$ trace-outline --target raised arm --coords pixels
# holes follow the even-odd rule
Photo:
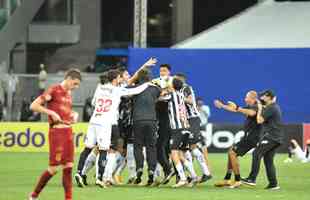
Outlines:
[[[149,85],[151,83],[145,83],[137,87],[133,88],[121,88],[120,90],[121,96],[129,96],[136,95],[143,92]]]
[[[140,67],[128,81],[128,85],[133,85],[131,84],[135,83],[138,78],[138,75],[139,71],[140,71],[149,66],[153,66],[157,63],[157,59],[155,58],[150,58],[149,60]]]
[[[244,108],[240,107],[233,102],[232,101],[228,101],[227,105],[218,100],[215,100],[214,103],[217,108],[222,109],[222,108],[228,111],[233,112],[238,112],[247,116],[254,116],[256,115],[256,111],[252,109]]]

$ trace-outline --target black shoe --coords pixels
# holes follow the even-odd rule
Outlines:
[[[86,175],[82,175],[83,184],[86,186],[88,185],[87,180],[87,176]]]
[[[256,184],[257,183],[253,180],[249,178],[241,178],[241,182],[244,184],[252,186],[255,186]]]
[[[202,176],[199,181],[199,183],[203,183],[211,179],[212,179],[212,175],[204,175],[206,174],[202,175]]]
[[[263,189],[270,190],[278,190],[281,188],[277,185],[269,185]]]
[[[134,184],[140,184],[142,181],[141,177],[142,177],[143,172],[142,171],[138,171],[137,173],[137,177],[134,182]]]
[[[192,179],[192,178],[188,176],[187,178],[187,182],[190,183],[191,183]]]
[[[83,180],[82,176],[78,173],[76,173],[74,177],[76,181],[78,187],[84,187],[85,186]]]
[[[148,177],[148,180],[146,185],[144,186],[151,186],[154,182],[154,176],[152,172]]]
[[[142,181],[141,177],[137,177],[134,182],[134,184],[138,185],[138,183],[139,185]]]
[[[130,178],[129,180],[128,178],[127,184],[129,185],[134,183],[135,179],[136,178]]]
[[[164,178],[161,183],[161,184],[165,185],[169,183],[170,179],[175,175],[175,171],[174,173],[172,170],[170,171],[167,173],[166,173]]]

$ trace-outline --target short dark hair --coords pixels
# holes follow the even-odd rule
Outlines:
[[[178,91],[182,89],[183,85],[183,83],[180,79],[174,78],[172,82],[172,85],[174,89]]]
[[[177,73],[174,75],[185,79],[185,81],[187,77],[186,76],[184,73],[178,72],[180,73]]]
[[[267,90],[266,90],[260,93],[260,97],[265,96],[269,96],[267,97],[274,98],[276,96],[274,91],[270,89],[269,89]]]
[[[171,70],[171,66],[168,64],[162,64],[161,63],[160,68],[167,68],[170,72]]]
[[[108,76],[107,72],[102,73],[99,77],[101,85],[102,84],[106,84],[108,81]]]
[[[79,70],[75,68],[70,68],[72,69],[67,70],[64,77],[66,80],[69,76],[71,79],[77,79],[81,81],[82,81],[82,78],[80,70]]]
[[[107,78],[108,82],[111,82],[115,79],[120,75],[120,72],[119,71],[115,69],[112,69],[108,71],[107,74]]]
[[[147,69],[142,69],[144,70],[140,70],[138,73],[138,81],[139,83],[143,83],[151,81],[151,74],[149,70]]]
[[[125,71],[129,71],[124,67],[118,67],[117,69],[120,73],[121,77]]]

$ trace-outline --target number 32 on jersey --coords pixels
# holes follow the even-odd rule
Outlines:
[[[110,99],[99,98],[98,100],[97,98],[96,107],[96,112],[99,113],[109,112],[112,104],[112,100]]]

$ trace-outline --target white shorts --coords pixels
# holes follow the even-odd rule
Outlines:
[[[112,124],[109,124],[107,123],[103,125],[91,124],[89,124],[86,137],[84,143],[87,148],[93,148],[97,143],[97,145],[99,148],[99,150],[106,150],[110,149],[111,143],[111,138]]]

